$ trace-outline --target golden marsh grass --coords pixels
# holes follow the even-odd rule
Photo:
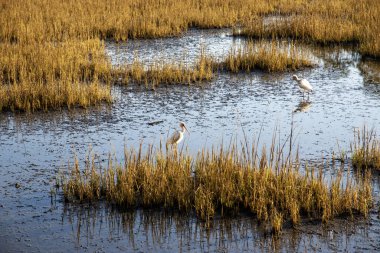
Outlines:
[[[249,41],[243,48],[235,49],[231,49],[226,59],[218,65],[223,69],[235,73],[241,71],[247,71],[247,72],[258,69],[270,72],[285,71],[295,70],[308,67],[312,67],[313,65],[309,58],[305,56],[292,44],[290,47],[289,52],[279,49],[275,41],[269,42],[265,41],[257,42]]]
[[[83,170],[79,166],[78,160],[69,168],[70,174],[62,179],[63,194],[67,202],[95,202],[104,199],[110,203],[123,208],[149,208],[156,207],[177,210],[181,212],[194,212],[202,220],[211,221],[216,214],[225,216],[244,211],[253,214],[260,223],[267,224],[272,232],[277,233],[281,231],[284,221],[296,225],[304,218],[320,220],[326,222],[337,216],[360,214],[366,216],[372,204],[372,192],[369,172],[356,180],[351,176],[343,177],[342,171],[327,184],[320,169],[306,166],[305,173],[301,173],[298,160],[293,161],[289,158],[282,162],[283,155],[273,144],[268,155],[264,147],[258,156],[257,146],[249,150],[232,145],[228,150],[222,147],[209,151],[203,150],[195,157],[169,150],[165,153],[160,148],[156,152],[151,146],[146,152],[142,152],[141,145],[139,150],[125,149],[124,162],[119,164],[110,156],[107,168],[102,168],[93,156],[88,157]]]
[[[113,75],[115,79],[120,80],[119,83],[127,84],[131,82],[153,88],[162,84],[170,85],[177,84],[183,84],[188,85],[204,81],[209,81],[214,77],[213,60],[202,53],[194,67],[188,67],[184,62],[174,63],[156,62],[148,66],[144,66],[144,64],[138,60],[135,60],[132,64],[120,66],[113,69]]]
[[[203,1],[183,0],[178,1],[172,0],[163,0],[159,1],[151,0],[123,0],[119,1],[113,0],[105,2],[101,1],[81,0],[77,1],[71,0],[66,1],[52,0],[34,0],[26,2],[21,0],[9,1],[1,0],[0,37],[2,41],[16,41],[20,43],[29,43],[33,41],[64,41],[72,39],[83,39],[94,38],[122,40],[141,38],[151,38],[177,36],[191,27],[208,28],[230,27],[242,18],[250,16],[254,13],[269,13],[275,10],[275,6],[279,3],[289,3],[289,0],[258,1],[254,0],[245,1],[227,0],[207,0]]]
[[[86,0],[66,1],[52,0],[12,1],[0,0],[0,80],[1,110],[30,111],[56,109],[62,107],[87,106],[111,99],[108,86],[104,85],[109,79],[112,68],[106,59],[102,40],[109,39],[120,41],[139,38],[151,38],[179,36],[189,28],[203,28],[242,27],[243,31],[238,34],[259,38],[274,38],[285,37],[322,44],[339,43],[358,43],[360,52],[365,56],[380,57],[380,32],[379,28],[380,6],[376,0],[339,0],[329,1],[319,0],[313,1],[267,0],[207,0],[203,1],[183,0],[148,0],[94,1]],[[129,78],[138,83],[149,84],[153,87],[160,83],[191,83],[201,80],[208,80],[212,77],[210,65],[204,69],[191,69],[176,65],[153,65],[149,71],[143,72],[137,61],[133,69],[124,75],[123,82]],[[289,64],[287,59],[280,57],[282,64],[274,62],[273,54],[261,53],[256,58],[262,57],[262,63],[256,63],[255,59],[243,56],[241,52],[233,52],[236,57],[225,61],[224,67],[233,71],[250,69],[256,67],[272,71],[283,69],[282,63],[291,69],[297,68],[297,62],[302,64],[301,60]],[[272,15],[286,16],[286,20],[265,24],[265,18]]]
[[[282,49],[274,42],[263,41],[257,42],[250,41],[239,49],[230,49],[229,55],[223,60],[219,61],[207,56],[203,49],[198,61],[194,67],[189,67],[184,63],[163,63],[158,62],[148,66],[144,66],[139,60],[135,60],[132,64],[120,66],[116,68],[112,71],[114,79],[119,80],[118,83],[127,84],[131,82],[153,88],[161,84],[184,84],[188,85],[204,81],[210,81],[215,75],[216,71],[223,71],[235,73],[242,71],[262,70],[269,72],[277,72],[295,70],[313,66],[312,62],[307,57],[300,53],[293,43],[288,52]]]
[[[273,14],[284,19],[279,18],[270,22],[265,22],[266,17],[262,15],[258,15],[243,19],[241,25],[243,29],[235,34],[256,38],[291,38],[324,45],[340,43],[348,43],[359,44],[359,51],[364,55],[374,57],[379,57],[380,53],[380,34],[379,25],[380,7],[376,0],[363,0],[359,1],[349,0],[341,0],[327,1],[319,0],[306,3],[301,1],[300,5],[292,4],[293,8],[284,11],[279,7],[278,12]]]
[[[21,47],[17,44],[4,43],[0,44],[0,82],[0,110],[23,111],[30,111],[54,109],[77,106],[85,107],[105,101],[111,102],[110,86],[106,84],[110,82],[110,65],[108,60],[104,54],[104,44],[99,40],[89,40],[87,41],[73,41],[54,44],[48,43],[25,45]]]
[[[313,14],[309,15],[301,16],[290,16],[285,19],[281,19],[265,24],[265,17],[258,17],[248,24],[245,28],[240,31],[237,35],[241,35],[254,38],[290,38],[294,40],[300,40],[325,45],[339,43],[359,43],[359,26],[353,24],[344,20],[320,16]]]
[[[374,129],[368,129],[367,127],[363,127],[360,131],[360,129],[355,130],[354,142],[351,144],[352,158],[352,163],[354,167],[360,170],[368,170],[372,169],[376,170],[380,170],[380,142],[376,135]]]

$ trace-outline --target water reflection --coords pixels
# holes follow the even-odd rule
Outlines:
[[[380,84],[380,64],[378,61],[368,60],[362,60],[358,65],[358,69],[360,70],[362,75],[364,79],[365,84]]]
[[[70,223],[72,228],[72,234],[78,245],[91,247],[97,242],[97,238],[108,238],[108,243],[112,244],[116,243],[118,247],[126,251],[137,250],[145,252],[155,250],[189,252],[209,251],[236,252],[246,251],[265,252],[302,252],[312,249],[317,251],[332,250],[351,250],[355,246],[349,239],[360,237],[366,226],[365,222],[361,220],[338,220],[325,225],[317,221],[310,221],[306,220],[294,228],[288,224],[279,236],[266,235],[264,228],[258,225],[254,217],[245,214],[232,218],[215,218],[211,227],[199,221],[191,214],[187,215],[169,211],[148,210],[123,211],[104,205],[95,208],[87,205],[65,205],[62,223]]]
[[[295,113],[300,112],[305,112],[309,111],[309,110],[311,107],[312,102],[310,101],[300,101],[296,108],[295,108],[293,112]]]

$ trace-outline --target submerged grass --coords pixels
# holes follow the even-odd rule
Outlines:
[[[371,170],[371,169],[375,170],[380,171],[380,141],[377,137],[374,129],[369,129],[365,127],[361,130],[355,130],[354,142],[351,144],[352,158],[352,163],[354,167],[360,170]]]
[[[304,174],[300,172],[299,162],[288,159],[282,160],[283,154],[273,144],[268,155],[265,148],[259,154],[257,147],[253,147],[247,152],[246,146],[240,150],[235,144],[226,150],[222,147],[210,151],[202,150],[195,158],[172,149],[165,152],[161,149],[155,152],[151,146],[145,154],[140,147],[138,151],[131,149],[125,149],[124,164],[119,164],[110,156],[107,168],[102,168],[95,160],[94,156],[88,156],[85,167],[81,171],[77,158],[71,167],[69,176],[62,179],[62,186],[65,200],[69,202],[94,202],[105,199],[110,203],[123,208],[148,208],[157,207],[177,210],[183,212],[195,212],[200,219],[210,222],[217,213],[223,216],[234,214],[243,211],[253,214],[260,223],[266,224],[272,232],[277,233],[281,231],[284,222],[289,222],[294,225],[299,223],[302,218],[318,219],[325,223],[336,216],[360,214],[366,216],[372,203],[372,192],[369,179],[369,172],[356,181],[351,177],[343,178],[342,172],[328,183],[324,180],[322,171],[306,166]]]

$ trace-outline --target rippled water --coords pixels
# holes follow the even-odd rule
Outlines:
[[[76,153],[81,160],[90,147],[105,158],[110,150],[121,159],[124,145],[137,148],[141,141],[144,147],[151,143],[157,144],[176,128],[179,120],[185,121],[191,133],[184,141],[192,155],[204,147],[208,148],[229,142],[232,137],[239,141],[243,139],[243,129],[249,141],[260,135],[261,144],[270,143],[275,130],[280,140],[286,140],[293,120],[301,157],[306,161],[329,160],[332,152],[342,149],[348,152],[354,129],[365,125],[379,129],[380,117],[379,63],[365,60],[348,48],[332,48],[324,49],[302,46],[301,49],[310,53],[318,66],[309,70],[279,74],[256,72],[233,75],[218,73],[213,81],[192,86],[158,87],[154,92],[132,85],[125,87],[115,87],[113,91],[115,101],[113,105],[82,110],[18,115],[0,114],[0,195],[0,248],[6,252],[34,252],[103,251],[107,252],[130,251],[209,251],[264,251],[275,249],[282,252],[295,251],[380,251],[380,222],[375,208],[368,220],[360,220],[353,222],[338,220],[326,226],[319,224],[304,224],[295,229],[285,228],[283,234],[276,240],[266,237],[257,226],[253,218],[244,216],[229,220],[216,220],[213,228],[207,230],[192,217],[181,217],[175,214],[168,215],[157,212],[148,213],[140,211],[132,214],[113,210],[108,207],[91,208],[84,206],[66,206],[58,194],[57,199],[51,199],[49,193],[54,184],[54,178],[59,168],[64,168]],[[229,30],[216,30],[206,31],[192,30],[182,37],[156,40],[137,40],[122,44],[107,43],[106,50],[113,64],[131,63],[136,58],[148,64],[158,60],[167,62],[182,61],[190,65],[196,61],[202,49],[217,59],[223,58],[231,47],[238,47],[246,42],[242,39],[233,39]],[[311,94],[309,105],[301,104],[302,96],[295,83],[290,78],[294,74],[307,78],[314,87],[315,92]],[[378,178],[374,175],[375,202],[377,206]],[[333,170],[326,166],[325,175],[334,174]],[[146,123],[159,120],[164,122],[151,126]]]

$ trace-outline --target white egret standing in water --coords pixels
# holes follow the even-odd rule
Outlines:
[[[302,90],[303,94],[303,99],[304,97],[304,93],[307,92],[308,94],[308,101],[309,99],[309,92],[313,91],[313,87],[310,84],[306,79],[302,79],[298,78],[298,76],[297,75],[293,75],[293,80],[296,80],[300,89]]]
[[[180,142],[181,142],[184,136],[185,131],[186,131],[190,134],[186,127],[186,125],[182,122],[181,121],[179,125],[181,129],[182,130],[176,130],[172,135],[167,141],[167,145],[176,145]]]

